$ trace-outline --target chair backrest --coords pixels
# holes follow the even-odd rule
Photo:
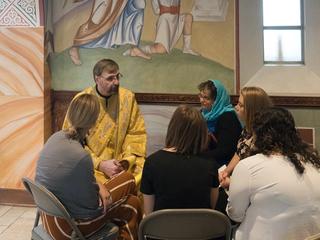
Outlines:
[[[164,239],[175,240],[182,239],[186,240],[190,239],[205,240],[219,237],[226,236],[226,239],[230,239],[231,233],[231,224],[228,218],[223,214],[215,210],[209,209],[166,209],[153,212],[142,220],[139,227],[139,240],[143,240],[148,238],[159,239]]]
[[[81,239],[85,239],[83,235],[80,231],[76,224],[67,211],[61,202],[56,198],[54,194],[53,194],[43,186],[40,184],[35,182],[28,178],[24,177],[22,181],[25,187],[32,195],[36,205],[40,210],[49,215],[59,217],[65,219],[71,227],[76,235]]]

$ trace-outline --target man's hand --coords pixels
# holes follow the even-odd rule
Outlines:
[[[120,162],[114,159],[109,159],[111,160],[105,160],[100,162],[99,167],[98,169],[110,178],[115,175],[119,173],[124,170]]]

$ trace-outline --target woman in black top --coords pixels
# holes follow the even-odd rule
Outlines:
[[[237,143],[242,130],[242,127],[233,107],[230,102],[230,97],[227,91],[221,82],[217,80],[209,80],[199,84],[198,88],[200,92],[199,94],[199,98],[201,105],[201,112],[207,123],[210,139],[209,150],[206,154],[210,159],[217,163],[219,167],[226,165],[229,163],[237,148]],[[224,190],[220,188],[218,201],[215,209],[224,213],[227,202],[227,196]]]
[[[230,101],[230,97],[225,88],[219,80],[209,80],[198,85],[199,92],[199,98],[201,105],[201,112],[207,123],[210,138],[209,151],[208,155],[218,163],[219,167],[229,162],[237,148],[237,143],[242,130],[241,124]]]
[[[168,127],[165,148],[156,152],[147,158],[144,167],[142,177],[141,188],[144,198],[145,215],[151,213],[152,211],[169,208],[214,208],[218,197],[218,184],[217,167],[205,158],[200,155],[207,147],[207,143],[208,139],[206,123],[197,109],[187,106],[181,105],[174,113]]]

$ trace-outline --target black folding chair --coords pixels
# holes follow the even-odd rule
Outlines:
[[[33,229],[32,230],[32,240],[52,240],[51,236],[47,232],[44,228],[42,224],[39,224],[40,211],[52,216],[58,217],[64,219],[69,224],[73,231],[70,239],[89,240],[114,240],[117,238],[119,229],[116,225],[112,223],[108,223],[102,228],[98,231],[91,235],[87,238],[82,234],[77,225],[74,219],[72,218],[63,205],[50,191],[40,184],[35,182],[28,178],[22,178],[22,181],[25,187],[32,195],[35,203],[38,209]]]
[[[179,240],[205,240],[223,237],[228,240],[231,239],[231,224],[228,218],[223,214],[215,210],[209,209],[166,209],[153,212],[142,220],[139,227],[139,240],[152,239]]]

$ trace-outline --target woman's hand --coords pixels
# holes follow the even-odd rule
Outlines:
[[[224,178],[223,179],[220,183],[220,186],[228,190],[230,185],[230,177],[228,176]]]
[[[228,171],[226,171],[226,169],[220,172],[219,173],[219,180],[220,186],[226,189],[228,189],[230,184],[230,179]]]
[[[228,175],[229,175],[227,171],[223,170],[219,172],[219,182],[221,183],[222,182],[224,178],[228,177]]]
[[[102,205],[104,210],[104,212],[105,212],[108,206],[112,204],[112,197],[108,189],[101,183],[97,182],[99,187],[99,191],[100,201],[99,205]]]

